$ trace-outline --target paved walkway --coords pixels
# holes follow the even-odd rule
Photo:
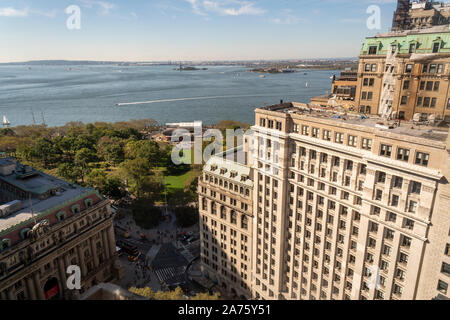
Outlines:
[[[123,266],[125,270],[125,277],[116,283],[125,289],[129,289],[131,287],[136,287],[140,288],[149,287],[155,292],[161,290],[162,288],[156,275],[153,271],[139,267],[137,262],[129,262],[126,256],[122,256],[120,259]]]
[[[140,240],[140,235],[141,233],[145,235],[151,244],[155,243],[156,244],[169,243],[177,240],[176,237],[177,233],[183,232],[187,233],[191,232],[197,235],[199,231],[198,224],[195,225],[189,228],[177,228],[176,223],[176,219],[174,213],[168,211],[171,218],[169,222],[165,221],[161,222],[156,228],[148,230],[141,228],[137,226],[131,214],[127,214],[123,219],[115,221],[115,224],[127,228],[131,231],[131,239]],[[161,208],[165,213],[165,208]]]
[[[140,252],[145,256],[153,245],[167,243],[171,243],[177,248],[183,248],[183,254],[189,262],[191,261],[199,248],[197,250],[198,243],[187,245],[186,246],[176,239],[177,234],[183,232],[198,235],[199,231],[198,224],[188,228],[177,228],[175,215],[171,212],[168,213],[171,217],[170,221],[161,222],[157,228],[146,230],[137,226],[131,214],[126,214],[124,218],[120,220],[116,220],[115,224],[131,230],[131,237],[125,240],[137,246]],[[125,270],[124,278],[116,283],[126,289],[133,287],[143,288],[148,286],[155,292],[163,289],[154,271],[149,270],[140,266],[138,262],[130,262],[127,255],[125,253],[120,259],[121,263]],[[141,233],[147,236],[147,241],[142,241],[140,237]],[[161,208],[164,213],[166,208]]]

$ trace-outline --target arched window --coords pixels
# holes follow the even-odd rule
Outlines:
[[[57,213],[56,216],[58,220],[58,221],[62,221],[66,219],[66,212],[62,211],[61,211]]]
[[[207,210],[207,202],[206,198],[203,198],[202,203],[202,210],[206,210],[205,211]]]
[[[84,202],[86,207],[88,208],[92,206],[93,204],[93,203],[92,199],[88,198],[89,199],[85,199]]]
[[[248,219],[246,215],[242,215],[241,220],[241,227],[242,229],[246,229],[247,231],[248,227]]]
[[[20,231],[20,235],[23,240],[28,238],[28,232],[32,229],[28,228],[25,228]]]
[[[221,216],[221,219],[225,219],[226,221],[226,209],[223,205],[221,208],[221,214],[220,212]]]
[[[214,214],[214,216],[217,212],[217,206],[215,202],[212,202],[211,209],[212,214]]]
[[[237,215],[235,211],[233,210],[232,209],[230,216],[230,222],[233,224],[237,224]]]
[[[72,213],[75,214],[79,213],[80,211],[80,205],[76,204],[77,205],[73,205],[71,208]]]
[[[6,250],[10,248],[11,247],[11,243],[10,239],[5,239],[7,238],[3,239],[2,238],[0,245],[1,243],[1,250]]]

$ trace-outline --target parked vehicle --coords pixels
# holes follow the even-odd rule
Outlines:
[[[132,256],[137,257],[140,253],[137,247],[133,245],[122,240],[118,240],[120,241],[117,241],[117,246],[121,248],[121,250],[128,254]]]

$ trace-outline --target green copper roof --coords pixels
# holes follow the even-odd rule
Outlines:
[[[393,33],[376,37],[367,37],[361,50],[361,55],[365,55],[369,54],[369,47],[374,46],[378,47],[376,55],[386,55],[393,45],[399,46],[399,54],[408,54],[409,52],[410,44],[415,43],[416,47],[415,53],[424,54],[433,53],[433,49],[434,43],[439,42],[441,45],[438,53],[450,53],[450,28],[447,32],[423,33],[397,34],[397,35]]]

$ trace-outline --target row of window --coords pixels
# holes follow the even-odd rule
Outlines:
[[[428,153],[420,152],[417,151],[415,155],[414,162],[414,164],[424,166],[428,166],[430,158],[430,156]],[[410,150],[405,148],[402,148],[398,147],[397,149],[396,160],[400,160],[402,161],[409,162],[410,154]],[[379,155],[385,157],[389,158],[392,158],[393,145],[381,144],[380,151]]]
[[[376,72],[377,70],[377,64],[365,64],[365,69],[363,69],[367,72]]]
[[[260,121],[260,126],[262,127],[266,127],[270,129],[274,129],[282,131],[283,130],[283,126],[281,122],[272,120],[268,120],[264,118],[261,118]]]
[[[440,85],[440,81],[421,81],[419,86],[419,90],[422,91],[439,91]]]
[[[435,108],[437,104],[437,98],[435,97],[420,97],[420,95],[417,99],[417,103],[416,105],[417,107],[430,108]]]
[[[363,91],[361,95],[361,100],[365,100],[372,101],[373,97],[373,92],[367,92]]]
[[[218,185],[219,186],[241,194],[241,195],[250,196],[250,189],[242,187],[237,184],[234,184],[220,178],[215,177],[211,175],[205,174],[204,179],[205,177],[205,181],[209,182],[209,183]]]
[[[405,276],[405,272],[398,268],[396,271],[396,279],[404,280]],[[403,264],[407,263],[408,259],[408,255],[402,252],[401,252],[398,259]],[[383,248],[383,254],[387,255],[391,255],[391,247],[384,245]],[[354,264],[356,261],[356,256],[349,254],[349,260],[350,264]],[[368,247],[375,247],[375,240],[369,237]],[[388,270],[388,262],[383,260],[381,264],[383,270]],[[343,257],[343,250],[338,247],[336,253],[337,257]],[[402,295],[402,287],[398,285],[398,289],[394,289],[394,293]],[[369,253],[366,256],[366,261],[373,262],[373,255]],[[364,268],[364,275],[368,277],[372,275],[368,268]],[[331,263],[331,258],[329,255],[325,254],[324,259],[326,263]],[[351,241],[351,249],[356,250],[358,244],[354,241]],[[354,273],[352,269],[349,267],[347,274],[351,279]],[[340,282],[340,275],[335,274],[332,281]],[[406,237],[402,240],[402,244],[406,244],[409,245],[410,239]],[[320,250],[316,248],[314,251],[314,255],[319,258],[320,255]],[[309,257],[305,254],[302,260],[306,263],[309,263]],[[382,276],[380,276],[380,283],[383,287],[386,279]],[[327,241],[325,249],[331,250],[332,244]],[[323,275],[329,274],[328,268],[325,265]],[[312,277],[313,281],[318,279],[318,274],[313,273]],[[327,287],[328,283],[324,278],[322,281],[322,286]],[[304,247],[306,251],[309,251],[310,247],[306,241]],[[346,288],[350,290],[352,285],[351,282],[347,282]],[[306,274],[308,271],[308,267],[304,265],[303,270]],[[306,278],[302,278],[302,283],[306,284],[307,282]],[[294,271],[294,278],[298,278],[298,273]],[[340,290],[333,290],[333,294],[338,294]],[[340,226],[345,225],[345,222],[341,221]],[[297,287],[296,283],[293,283],[293,288]],[[297,255],[301,254],[297,249],[296,254]],[[300,265],[296,260],[295,266]],[[337,260],[336,263],[339,267],[340,264]],[[314,266],[319,264],[315,261]],[[377,230],[379,225],[375,224]],[[314,288],[312,284],[310,288]],[[365,289],[364,284],[362,289]]]
[[[321,138],[327,141],[331,141],[332,135],[331,130],[327,130],[323,129],[322,137],[320,134],[321,129],[312,127],[312,134],[310,135],[310,127],[303,124],[301,134],[305,136],[309,136],[320,139]],[[360,148],[371,151],[372,146],[372,139],[366,138],[362,138]],[[358,137],[353,135],[347,135],[347,146],[358,147]],[[334,143],[344,144],[344,133],[338,132],[334,132]],[[298,124],[296,128],[294,124],[294,132],[298,133]]]
[[[364,78],[363,81],[363,86],[374,86],[374,82],[376,80],[373,78]]]

